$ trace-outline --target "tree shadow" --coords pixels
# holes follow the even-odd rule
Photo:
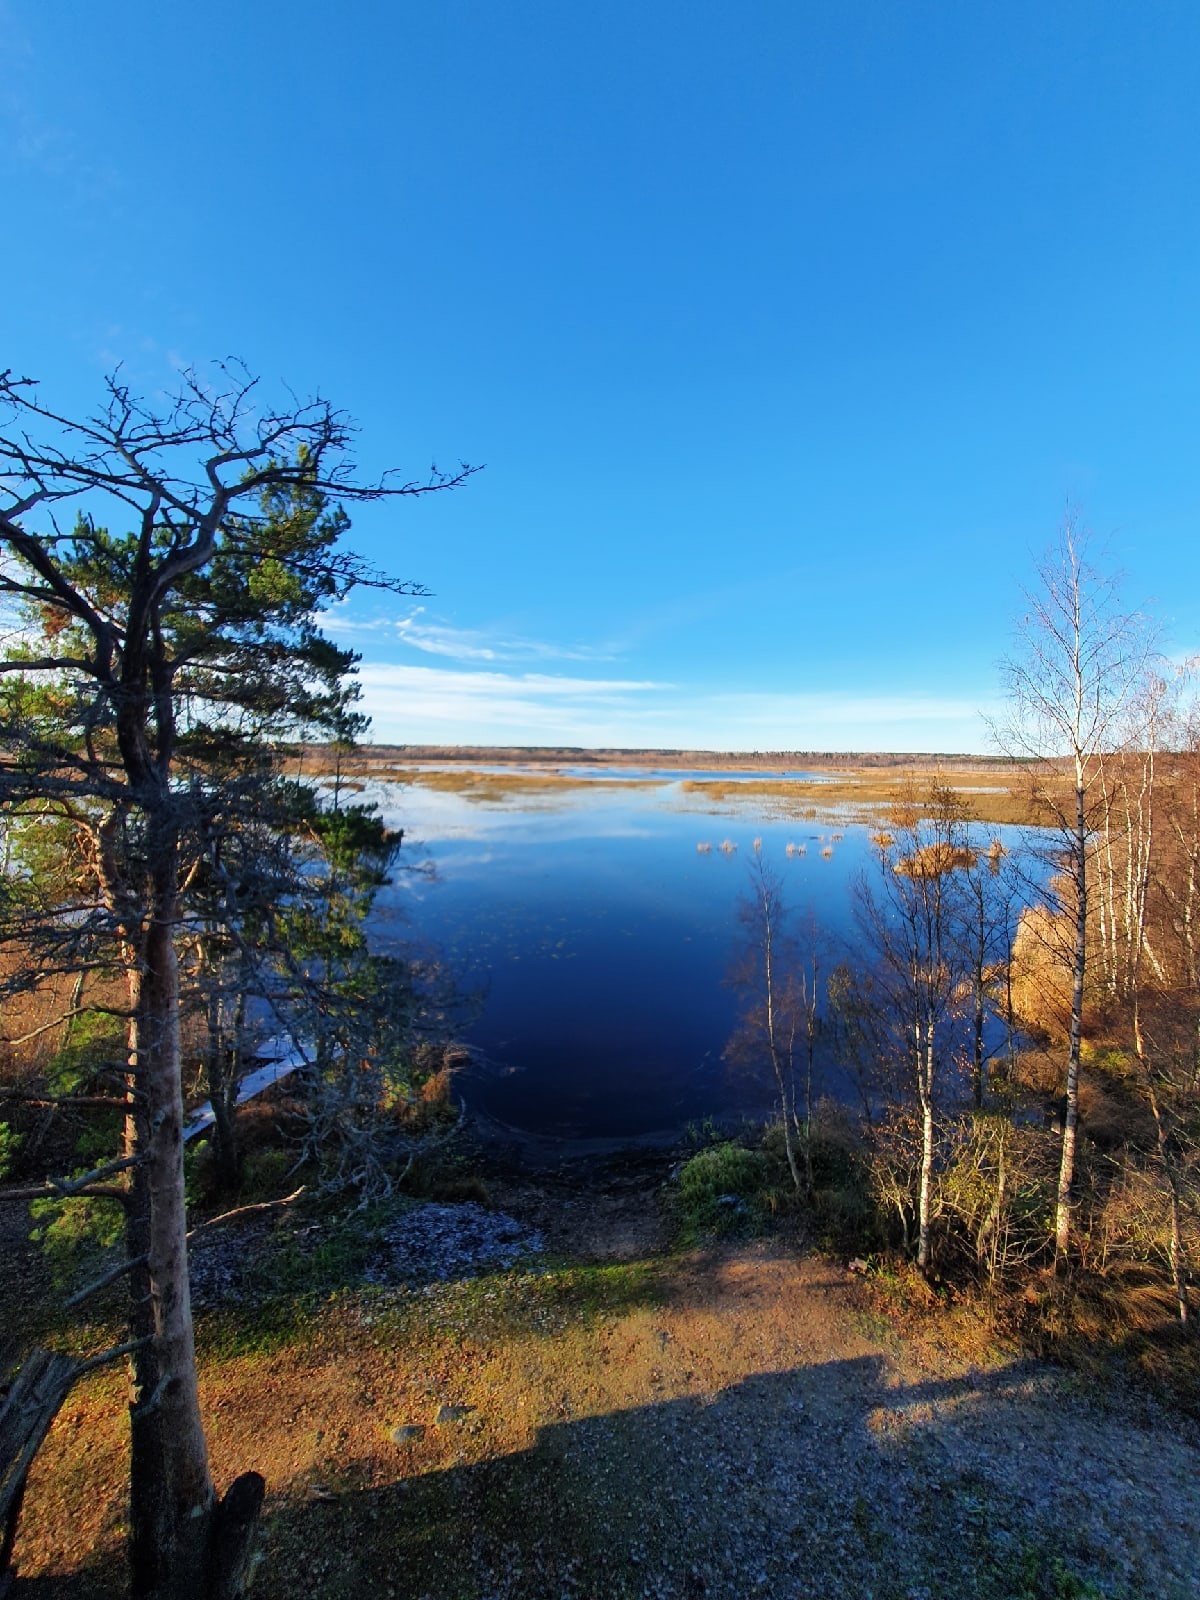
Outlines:
[[[1093,1596],[1182,1600],[1200,1591],[1200,1457],[1194,1432],[1154,1416],[1079,1398],[1068,1375],[1025,1361],[959,1377],[900,1382],[886,1356],[871,1354],[751,1376],[726,1388],[543,1425],[526,1448],[477,1460],[491,1426],[507,1421],[480,1408],[389,1448],[386,1482],[378,1455],[348,1458],[276,1489],[254,1599],[539,1600],[585,1597],[607,1600],[820,1596],[822,1600],[1085,1600]],[[13,1600],[89,1600],[123,1591],[121,1563],[111,1560],[68,1577],[16,1582]],[[462,1460],[444,1464],[459,1442]]]
[[[723,1391],[543,1426],[530,1448],[489,1460],[422,1471],[419,1442],[412,1447],[403,1478],[355,1487],[352,1469],[341,1489],[304,1504],[292,1497],[274,1516],[270,1553],[254,1592],[265,1597],[391,1595],[407,1600],[556,1600],[560,1597],[814,1596],[882,1600],[1070,1600],[1096,1594],[1185,1598],[1200,1585],[1200,1505],[1194,1448],[1130,1420],[1106,1418],[1102,1438],[1092,1416],[1062,1395],[1060,1378],[1024,1364],[966,1378],[895,1385],[883,1357],[867,1356],[750,1378]],[[1166,1518],[1155,1506],[1158,1493],[1168,1494]]]

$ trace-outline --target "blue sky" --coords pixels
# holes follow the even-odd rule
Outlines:
[[[1020,588],[1071,503],[1126,573],[1130,601],[1155,600],[1174,651],[1200,648],[1200,324],[1200,9],[1193,4],[660,3],[350,4],[93,4],[0,0],[0,168],[6,203],[2,363],[38,377],[61,410],[88,410],[116,360],[150,394],[168,387],[178,366],[236,353],[271,384],[324,393],[359,419],[363,467],[487,464],[455,495],[357,510],[351,540],[366,556],[434,591],[420,606],[356,600],[331,625],[362,652],[364,694],[378,740],[835,749],[981,749]]]

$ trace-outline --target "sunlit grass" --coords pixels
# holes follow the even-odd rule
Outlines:
[[[830,820],[839,827],[868,819],[884,808],[894,806],[911,786],[928,787],[930,773],[898,768],[849,774],[838,771],[819,783],[802,779],[686,779],[678,785],[688,808],[759,807],[771,801],[771,811],[781,819]],[[1032,824],[1045,819],[1030,797],[1025,781],[1017,775],[1011,787],[982,787],[970,781],[979,774],[971,769],[943,771],[939,779],[958,796],[970,821],[1006,824]]]
[[[744,773],[737,777],[699,778],[687,776],[688,768],[680,765],[677,778],[650,777],[631,768],[630,776],[595,775],[549,766],[535,769],[516,764],[505,770],[484,771],[478,766],[430,767],[360,750],[341,760],[341,778],[348,788],[367,780],[417,785],[428,790],[458,794],[466,800],[491,803],[571,794],[596,787],[615,790],[657,787],[672,781],[688,807],[773,803],[772,810],[781,816],[812,820],[838,811],[841,823],[865,820],[880,808],[894,805],[906,791],[927,789],[933,772],[931,766],[824,766],[818,761],[807,762],[808,771],[820,774],[820,779],[747,776],[734,757],[712,756],[713,764]],[[968,820],[990,823],[1029,824],[1046,820],[1029,791],[1028,779],[1019,771],[983,761],[964,759],[947,762],[937,770],[938,779],[956,794],[965,808]],[[335,768],[329,751],[307,751],[303,767],[313,775],[331,776]],[[668,757],[641,751],[638,763],[672,764]],[[612,765],[621,765],[622,752],[612,752]],[[481,761],[488,762],[488,752],[479,752]]]

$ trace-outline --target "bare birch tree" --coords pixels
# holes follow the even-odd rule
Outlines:
[[[866,948],[871,952],[876,1005],[883,1008],[887,1026],[897,1034],[920,1115],[921,1151],[917,1202],[918,1266],[929,1270],[937,1113],[951,1044],[950,1025],[967,991],[962,929],[968,915],[962,884],[963,873],[975,863],[959,801],[946,787],[936,783],[924,802],[914,794],[892,812],[891,830],[875,836],[878,872],[857,885],[854,907]]]
[[[727,1059],[756,1067],[764,1057],[774,1081],[790,1175],[797,1192],[804,1186],[797,1154],[796,1055],[799,1031],[807,1026],[803,1004],[797,990],[792,943],[786,927],[786,914],[780,882],[763,858],[761,841],[756,840],[750,871],[750,890],[738,909],[746,938],[730,973],[729,982],[742,996],[740,1023],[726,1050]]]
[[[1165,727],[1170,714],[1168,682],[1149,672],[1139,699],[1134,751],[1139,775],[1135,820],[1129,816],[1127,851],[1129,950],[1125,989],[1131,1007],[1133,1039],[1140,1079],[1153,1120],[1159,1166],[1166,1186],[1169,1226],[1168,1258],[1181,1326],[1190,1324],[1189,1267],[1183,1229],[1184,1188],[1169,1104],[1172,1097],[1175,1061],[1168,1040],[1189,1013],[1166,988],[1164,968],[1149,945],[1147,913],[1157,843],[1155,833],[1158,818],[1156,772]],[[1147,986],[1143,968],[1150,963],[1156,984]]]
[[[1055,911],[1072,917],[1074,932],[1070,947],[1071,994],[1060,1171],[1056,1199],[1056,1257],[1063,1262],[1070,1244],[1079,1111],[1078,1097],[1085,986],[1089,960],[1089,866],[1101,823],[1103,758],[1121,743],[1123,720],[1149,651],[1148,634],[1141,617],[1122,608],[1119,580],[1093,565],[1089,534],[1068,516],[1058,543],[1038,564],[1035,585],[1025,592],[1025,609],[1016,626],[1013,649],[1002,665],[1009,701],[1008,718],[992,727],[1001,751],[1031,764],[1036,797],[1057,835],[1053,865],[1067,892],[1055,894]]]
[[[963,870],[956,936],[960,946],[960,962],[970,989],[969,1071],[975,1108],[982,1111],[989,1091],[989,1070],[999,1048],[1005,1050],[1011,1063],[1014,1029],[1012,1012],[1011,949],[1019,878],[1009,865],[1008,854],[998,833],[993,833],[985,843],[971,834],[968,865]],[[990,1023],[1000,1022],[1002,1044],[998,1047],[990,1035]]]

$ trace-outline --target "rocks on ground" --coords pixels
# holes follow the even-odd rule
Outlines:
[[[493,1211],[476,1202],[445,1204],[429,1202],[402,1213],[381,1232],[379,1246],[364,1275],[369,1283],[392,1285],[411,1285],[458,1278],[489,1270],[503,1270],[535,1256],[544,1247],[540,1232],[527,1228],[505,1212]]]

